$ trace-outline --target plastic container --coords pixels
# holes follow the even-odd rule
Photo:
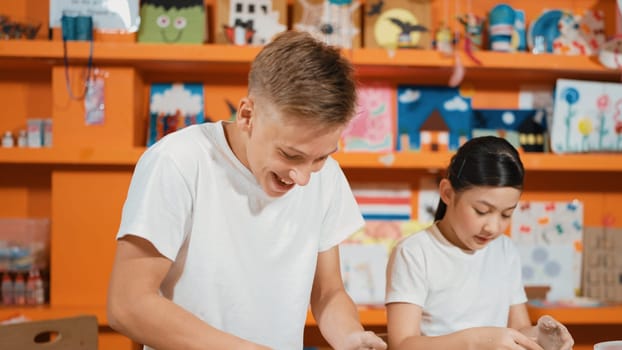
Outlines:
[[[601,342],[594,345],[594,350],[622,350],[622,340],[617,340],[615,341],[611,341]]]

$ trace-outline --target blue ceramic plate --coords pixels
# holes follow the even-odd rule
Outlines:
[[[544,38],[546,46],[546,52],[553,53],[553,41],[560,36],[558,24],[563,15],[563,11],[555,9],[546,11],[535,20],[530,25],[527,37],[528,43],[530,50],[534,49],[536,37],[542,36]]]

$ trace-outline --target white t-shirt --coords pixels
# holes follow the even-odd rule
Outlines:
[[[480,250],[470,253],[455,246],[445,239],[436,226],[436,224],[419,233],[407,237],[397,244],[391,255],[387,271],[387,280],[386,303],[402,302],[415,304],[422,307],[421,334],[428,336],[443,335],[474,327],[492,326],[507,327],[510,306],[526,302],[526,295],[522,284],[520,259],[517,251],[508,237],[502,235]]]
[[[188,127],[169,135],[148,149],[137,164],[123,209],[122,219],[117,238],[130,234],[144,238],[152,243],[161,254],[174,262],[162,286],[161,293],[212,326],[245,339],[277,349],[302,349],[303,333],[318,253],[329,249],[363,226],[364,222],[346,179],[336,161],[329,157],[321,171],[313,173],[307,186],[297,186],[280,198],[268,197],[250,172],[235,156],[226,142],[222,121]]]

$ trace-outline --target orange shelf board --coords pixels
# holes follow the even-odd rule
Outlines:
[[[129,149],[87,148],[71,149],[43,148],[36,149],[28,148],[0,148],[0,164],[56,164],[65,165],[69,164],[86,165],[135,165],[146,148],[141,146]],[[360,152],[339,152],[333,155],[343,168],[375,168],[425,170],[444,170],[447,166],[453,153],[449,152],[398,152],[382,153]],[[591,171],[614,172],[622,171],[622,154],[569,154],[563,155],[551,154],[525,153],[521,156],[527,171]]]
[[[24,317],[30,321],[55,319],[81,315],[93,315],[97,317],[98,323],[100,325],[107,325],[107,317],[105,307],[54,307],[47,305],[43,306],[35,306],[29,307],[25,306],[21,307],[10,307],[4,306],[0,307],[0,322],[15,317]]]
[[[156,44],[125,42],[95,42],[93,48],[93,59],[99,63],[127,63],[138,65],[157,62],[168,63],[196,63],[249,64],[261,49],[257,46],[237,46],[221,44]],[[565,56],[549,54],[536,55],[529,53],[507,53],[487,51],[479,51],[474,54],[482,62],[480,66],[461,52],[464,67],[480,70],[497,69],[535,71],[565,71],[617,75],[618,71],[605,69],[595,57],[581,56]],[[360,66],[379,66],[388,71],[402,67],[439,68],[452,68],[454,63],[454,58],[445,56],[434,50],[412,50],[404,49],[392,50],[369,48],[342,50],[343,55],[351,59],[354,64]],[[48,59],[59,63],[63,58],[63,45],[61,41],[34,40],[7,40],[0,42],[0,59],[15,60],[27,58],[40,60],[42,64],[49,64]],[[67,48],[70,61],[78,60],[84,62],[89,58],[90,46],[88,42],[68,42]]]
[[[373,308],[359,307],[359,314],[360,320],[363,326],[386,326],[386,312],[385,308]],[[317,323],[312,314],[310,310],[309,312],[308,310],[306,322],[306,326],[317,326]]]
[[[93,60],[104,61],[146,62],[151,61],[214,62],[238,62],[249,63],[259,51],[259,47],[247,47],[213,44],[206,45],[188,44],[177,44],[173,45],[117,42],[94,42],[93,47]],[[0,42],[0,58],[29,58],[52,59],[62,59],[64,55],[62,41],[38,41],[17,40]],[[86,60],[90,54],[90,44],[86,42],[67,42],[67,49],[69,60],[77,59]]]
[[[338,152],[332,156],[339,162],[342,167],[349,168],[392,168],[415,169],[445,169],[449,163],[451,153],[413,152],[372,153],[366,152]]]
[[[530,153],[526,154],[522,154],[521,158],[527,170],[552,171],[622,171],[622,153],[598,154],[565,154],[561,155],[555,154],[547,154]]]
[[[67,149],[45,148],[0,148],[0,164],[59,164],[63,165],[76,164],[111,165],[134,165],[146,148],[137,147],[132,149],[109,149],[101,148],[95,149],[89,148]]]
[[[544,315],[549,315],[555,318],[564,324],[568,325],[591,324],[611,324],[622,325],[622,305],[602,307],[577,307],[555,308],[535,307],[528,304],[528,310],[531,320],[534,324],[537,322],[538,318]]]

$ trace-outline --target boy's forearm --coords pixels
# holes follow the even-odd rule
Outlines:
[[[210,326],[179,306],[158,295],[152,295],[138,298],[132,303],[113,305],[109,306],[109,321],[112,328],[126,335],[135,341],[160,350],[187,349],[269,349],[248,342]]]
[[[364,330],[359,318],[358,309],[344,289],[330,296],[326,296],[325,299],[311,304],[312,311],[322,335],[331,346],[335,349],[343,349],[342,343],[348,335],[358,332],[363,332]]]

